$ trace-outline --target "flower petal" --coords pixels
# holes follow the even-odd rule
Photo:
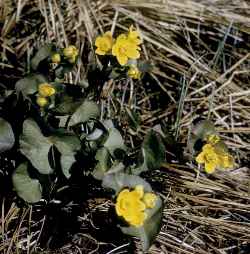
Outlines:
[[[205,169],[206,173],[210,173],[209,174],[214,172],[216,168],[217,165],[213,162],[209,162],[205,163]]]
[[[199,153],[197,157],[195,159],[197,163],[201,164],[205,163],[205,159],[204,154],[205,156],[204,152],[200,152],[202,153]]]

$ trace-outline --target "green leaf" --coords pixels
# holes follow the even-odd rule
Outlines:
[[[105,188],[110,188],[116,191],[116,193],[120,192],[123,188],[127,187],[129,188],[133,188],[137,185],[142,185],[144,188],[145,192],[151,192],[152,190],[151,186],[144,180],[140,177],[135,175],[131,175],[123,173],[118,172],[118,173],[105,174],[105,175],[103,178],[102,186]]]
[[[92,118],[98,118],[100,114],[100,111],[98,106],[95,102],[87,100],[85,100],[77,109],[73,114],[69,122],[69,127],[82,123],[86,122]]]
[[[195,125],[192,129],[190,137],[188,141],[188,148],[189,150],[192,154],[196,152],[195,149],[195,145],[198,140],[200,140],[204,141],[205,139],[208,135],[217,134],[216,130],[213,124],[213,123],[208,120],[203,120]]]
[[[8,150],[12,148],[15,142],[15,137],[11,126],[7,121],[2,118],[0,118],[0,153]]]
[[[12,176],[13,185],[19,197],[20,197],[29,203],[33,203],[37,202],[41,199],[42,195],[42,189],[41,185],[37,179],[31,179],[29,175],[27,169],[27,164],[21,164],[15,171]]]
[[[20,147],[21,151],[30,161],[35,168],[42,174],[49,174],[54,172],[49,163],[48,154],[53,144],[58,150],[61,154],[61,166],[64,174],[67,178],[71,177],[69,172],[70,168],[75,161],[75,155],[76,151],[80,149],[81,145],[79,140],[76,136],[68,135],[54,136],[46,137],[42,134],[38,125],[32,120],[28,119],[29,120],[24,121],[23,128],[23,133],[20,139]]]
[[[155,207],[151,209],[146,209],[147,217],[146,221],[144,222],[143,226],[139,227],[132,226],[128,227],[121,227],[122,232],[128,235],[137,237],[141,240],[143,251],[147,251],[150,247],[158,234],[160,230],[161,226],[163,211],[163,207],[161,199],[158,197],[156,201]]]
[[[196,136],[203,139],[207,136],[212,134],[216,134],[216,131],[214,125],[211,121],[205,120],[203,121],[202,121],[195,125],[192,130],[192,133]]]
[[[32,94],[34,94],[38,89],[38,85],[46,82],[46,78],[43,75],[37,74],[33,75],[30,75],[22,79],[21,79],[16,83],[15,88],[18,93],[22,92],[22,94],[26,96]]]
[[[57,136],[50,137],[50,139],[56,147],[61,154],[61,165],[63,173],[64,174],[66,178],[69,178],[71,176],[69,171],[72,165],[76,160],[75,159],[75,155],[76,151],[80,149],[81,145],[79,140],[77,137],[68,135],[64,135],[66,136],[55,137]]]
[[[97,151],[95,158],[98,162],[92,174],[94,175],[92,176],[98,180],[102,180],[105,174],[111,167],[112,166],[110,154],[107,148],[103,147]]]
[[[40,48],[32,59],[31,62],[31,66],[33,70],[37,70],[38,66],[39,66],[40,62],[51,56],[52,52],[53,52],[52,45],[45,45]]]
[[[61,102],[57,104],[55,108],[52,109],[52,112],[58,115],[64,115],[73,114],[76,110],[81,104],[83,102],[79,101],[74,101],[76,100],[72,97],[68,96],[62,96],[61,101]]]
[[[133,169],[133,173],[135,174],[139,174],[144,171],[157,169],[160,168],[165,159],[165,147],[161,138],[159,134],[152,130],[148,132],[143,142],[142,147],[142,151],[143,161],[142,165],[135,169]]]
[[[49,151],[52,145],[52,144],[47,138],[43,136],[38,125],[32,120],[29,119],[24,121],[23,126],[23,134],[21,135],[20,142],[20,147],[21,153],[25,155],[30,161],[33,166],[42,174],[49,174],[53,172],[53,171],[49,163],[48,156]]]
[[[117,149],[121,149],[126,150],[126,149],[123,138],[122,137],[119,131],[115,128],[109,128],[108,131],[109,133],[107,138],[104,144],[103,144],[109,151],[112,156],[114,156],[114,151]]]

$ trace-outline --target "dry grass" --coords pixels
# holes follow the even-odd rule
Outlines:
[[[30,57],[39,46],[47,42],[56,42],[60,47],[75,43],[82,53],[82,59],[73,73],[68,76],[68,82],[76,83],[85,77],[87,68],[86,63],[85,49],[91,46],[96,35],[110,29],[115,32],[125,30],[132,22],[140,30],[144,41],[143,58],[151,60],[155,67],[151,75],[152,84],[143,86],[132,83],[123,84],[111,81],[105,87],[105,95],[102,101],[103,116],[114,116],[124,125],[122,115],[124,109],[135,110],[141,115],[142,123],[139,138],[143,136],[146,130],[158,123],[166,123],[180,142],[186,143],[193,120],[202,117],[209,117],[214,123],[236,158],[237,168],[231,172],[217,173],[211,177],[199,172],[195,165],[190,162],[185,165],[166,163],[158,173],[162,181],[162,189],[161,194],[166,204],[164,211],[164,224],[155,244],[148,253],[197,253],[201,254],[210,253],[220,254],[233,253],[250,254],[250,81],[250,6],[247,0],[208,0],[194,1],[190,0],[146,1],[96,1],[70,0],[66,1],[24,0],[13,1],[3,0],[0,4],[0,43],[2,47],[0,66],[0,76],[3,81],[10,78],[17,79],[27,71],[25,63],[30,61]],[[26,248],[25,253],[30,253],[34,250],[39,234],[39,229],[31,236],[30,227],[42,228],[43,221],[37,222],[32,221],[32,208],[22,211],[13,204],[7,212],[3,201],[1,223],[2,241],[0,252],[6,254],[17,253],[17,246],[26,241],[31,247]],[[70,244],[61,249],[57,253],[98,253],[96,241],[85,234],[82,238],[85,246]],[[123,127],[128,142],[133,148],[136,137],[131,130]],[[112,253],[125,253],[117,245]],[[92,251],[86,249],[86,241],[91,241]],[[114,96],[113,90],[120,91],[121,96]],[[153,101],[160,101],[155,107]]]

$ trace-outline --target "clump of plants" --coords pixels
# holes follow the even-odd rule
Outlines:
[[[45,198],[48,203],[56,198],[61,190],[75,188],[72,183],[72,178],[76,177],[80,179],[85,176],[96,185],[87,191],[95,195],[95,187],[103,190],[104,196],[112,201],[112,207],[115,212],[117,226],[125,234],[138,237],[141,241],[143,250],[148,250],[160,230],[163,210],[163,203],[158,193],[154,191],[149,183],[141,176],[143,172],[159,169],[165,160],[165,137],[161,131],[150,130],[145,136],[140,149],[135,151],[126,145],[122,134],[112,119],[100,119],[99,92],[88,80],[77,84],[70,84],[65,82],[65,75],[72,70],[77,62],[79,55],[78,49],[72,45],[61,49],[53,45],[46,45],[38,50],[31,61],[31,71],[28,75],[17,82],[14,90],[5,90],[1,106],[0,131],[0,150],[1,154],[12,153],[13,165],[12,180],[13,186],[18,196],[28,204],[34,204]],[[94,67],[105,77],[102,84],[109,79],[141,79],[151,68],[150,64],[140,59],[141,46],[142,41],[137,30],[132,25],[126,33],[120,34],[115,39],[109,31],[95,39],[95,51],[100,63]],[[206,172],[211,173],[216,169],[232,168],[234,163],[226,148],[210,122],[204,121],[194,128],[193,135],[188,144],[198,164],[204,166]],[[78,180],[78,186],[86,184]]]
[[[146,135],[141,150],[136,157],[130,158],[129,154],[133,152],[131,148],[127,147],[121,134],[111,119],[100,120],[100,109],[96,95],[96,91],[89,87],[89,84],[71,84],[65,83],[65,75],[73,69],[79,56],[78,49],[73,45],[60,49],[52,45],[46,45],[38,50],[31,61],[31,71],[28,75],[17,82],[14,90],[8,90],[2,103],[2,116],[0,120],[1,133],[0,138],[0,145],[1,153],[11,152],[16,158],[12,175],[13,186],[18,196],[28,204],[34,204],[44,199],[48,202],[56,198],[58,193],[64,188],[72,188],[71,183],[72,174],[80,175],[88,175],[89,179],[96,179],[95,183],[102,189],[112,190],[105,197],[112,200],[119,227],[123,233],[139,237],[142,241],[143,250],[148,250],[160,229],[163,207],[163,203],[160,197],[139,174],[145,171],[159,168],[165,157],[165,150],[161,135],[153,130]],[[95,40],[96,52],[100,57],[102,71],[107,75],[106,79],[113,78],[117,79],[130,78],[139,79],[144,72],[138,65],[141,41],[138,32],[131,27],[128,33],[119,35],[116,39],[112,38],[109,31]],[[11,105],[11,111],[16,111],[19,115],[18,124],[5,110]]]

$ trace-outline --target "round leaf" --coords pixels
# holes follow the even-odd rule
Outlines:
[[[19,196],[27,202],[29,203],[33,203],[37,202],[41,199],[42,195],[42,188],[38,180],[30,178],[30,177],[27,170],[27,164],[21,164],[15,171],[12,176],[13,185],[18,195]]]
[[[0,119],[0,153],[10,149],[12,148],[15,142],[15,137],[11,126],[8,122],[1,118]]]
[[[43,136],[37,124],[32,120],[29,119],[24,121],[23,126],[23,134],[21,135],[20,142],[20,147],[21,153],[25,155],[30,161],[35,168],[42,174],[49,174],[53,172],[53,171],[49,163],[48,156],[49,151],[52,145],[52,144],[47,138]]]
[[[152,189],[149,183],[148,183],[140,177],[139,176],[131,175],[123,173],[113,173],[111,174],[106,174],[103,179],[102,186],[105,188],[110,188],[116,191],[116,193],[120,192],[123,188],[127,187],[129,188],[133,188],[137,185],[141,185],[143,186],[145,191],[147,192],[151,192],[153,190]]]
[[[34,94],[38,89],[38,85],[46,82],[46,78],[42,75],[39,74],[35,75],[31,75],[19,80],[16,84],[15,86],[17,93],[22,92],[22,94],[26,96],[32,94]]]
[[[73,114],[70,119],[69,124],[70,127],[78,124],[86,122],[92,118],[98,118],[100,114],[100,111],[98,105],[92,101],[85,100],[77,109]]]
[[[52,47],[52,45],[45,45],[40,48],[32,59],[31,62],[31,66],[33,70],[37,70],[38,66],[39,66],[40,62],[51,56],[52,52],[53,52]]]
[[[111,128],[107,131],[109,131],[109,134],[107,139],[104,144],[104,148],[105,147],[108,149],[112,156],[114,156],[114,151],[117,149],[121,149],[125,150],[126,149],[123,138],[122,137],[119,131],[115,128]]]

